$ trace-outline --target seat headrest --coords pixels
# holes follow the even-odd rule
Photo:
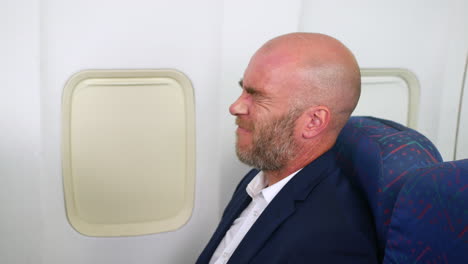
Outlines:
[[[351,177],[351,181],[363,192],[368,202],[374,218],[379,245],[380,254],[383,255],[392,210],[398,194],[406,179],[406,175],[411,169],[428,166],[443,160],[435,147],[425,136],[414,130],[391,121],[370,117],[351,117],[341,132],[334,147],[337,154],[337,159],[345,173]]]
[[[399,193],[392,216],[389,228],[387,246],[385,252],[384,263],[466,263],[468,259],[468,160],[441,163],[427,168],[416,169],[410,172],[406,184]]]

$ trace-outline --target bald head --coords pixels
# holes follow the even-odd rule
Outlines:
[[[329,128],[339,131],[345,123],[357,104],[360,94],[360,74],[359,67],[354,56],[341,42],[327,35],[312,33],[292,33],[277,37],[269,41],[260,48],[253,57],[250,64],[261,64],[265,71],[285,71],[289,73],[281,80],[284,84],[284,89],[289,89],[291,106],[302,109],[315,105],[323,105],[330,109],[332,117]]]
[[[267,42],[252,57],[240,83],[243,90],[241,95],[230,107],[230,113],[236,116],[237,131],[236,151],[240,160],[247,164],[263,170],[270,184],[303,167],[330,149],[335,142],[338,134],[356,105],[360,94],[360,75],[359,68],[353,55],[344,45],[335,39],[325,35],[308,33],[294,33],[278,37]]]

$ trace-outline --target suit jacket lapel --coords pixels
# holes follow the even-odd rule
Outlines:
[[[229,229],[234,221],[241,213],[247,206],[251,201],[251,197],[247,193],[245,189],[247,185],[250,181],[258,172],[257,170],[252,170],[245,178],[244,183],[240,185],[229,204],[222,219],[215,232],[204,250],[198,258],[197,263],[208,263],[210,260],[214,252],[223,238],[225,234]]]
[[[328,174],[334,158],[330,151],[326,153],[304,168],[288,182],[267,207],[251,228],[239,245],[234,253],[230,258],[229,263],[248,263],[259,251],[278,227],[289,217],[293,214],[296,209],[296,201],[304,200],[309,194]]]
[[[291,198],[283,201],[274,203],[272,201],[255,223],[241,242],[230,259],[228,263],[248,263],[251,258],[257,253],[275,230],[283,222],[294,212],[295,208],[294,202]]]

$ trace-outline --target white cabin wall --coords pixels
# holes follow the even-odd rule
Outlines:
[[[408,1],[404,0],[384,1],[362,0],[355,1],[335,0],[304,1],[300,31],[322,32],[334,36],[339,39],[351,49],[356,56],[361,68],[405,68],[415,73],[421,84],[418,130],[432,140],[441,151],[445,159],[453,159],[454,141],[449,139],[454,137],[456,115],[446,113],[448,103],[458,104],[453,101],[459,92],[461,84],[460,79],[462,68],[453,69],[452,64],[459,64],[459,60],[464,60],[465,46],[453,44],[466,38],[466,18],[467,2],[463,0],[422,0]],[[460,32],[461,27],[465,28],[465,32]],[[446,67],[450,67],[451,71],[445,71]],[[448,52],[452,54],[447,58]],[[450,111],[455,111],[450,106]]]
[[[42,263],[191,263],[198,255],[216,226],[218,219],[214,218],[219,207],[219,200],[215,199],[219,183],[218,146],[207,143],[218,138],[217,115],[215,109],[218,99],[218,84],[220,73],[220,58],[222,14],[222,2],[214,0],[192,1],[153,1],[149,0],[119,1],[112,0],[100,1],[85,0],[75,1],[43,0],[41,4],[41,90],[43,165],[43,175],[41,182],[44,238],[42,242]],[[193,83],[196,103],[196,193],[193,214],[188,223],[177,231],[137,237],[103,238],[86,237],[73,230],[66,218],[62,185],[60,137],[61,139],[61,103],[62,91],[66,81],[72,74],[85,69],[142,69],[173,68],[184,72]]]
[[[462,93],[463,80],[466,69],[466,62],[468,59],[468,18],[467,14],[468,10],[468,1],[464,0],[452,1],[451,10],[449,18],[450,25],[447,29],[448,35],[446,39],[447,45],[445,52],[445,65],[440,65],[443,69],[443,84],[440,88],[442,91],[438,133],[437,147],[444,157],[445,160],[464,159],[468,158],[468,99],[468,91],[465,79],[464,98],[460,98]],[[457,119],[459,112],[461,112],[460,123],[457,124]],[[458,142],[456,142],[457,126],[459,130],[458,134]],[[462,109],[460,103],[460,99],[464,100]],[[459,147],[454,147],[457,143]]]
[[[460,108],[460,113],[458,130],[457,137],[456,153],[455,159],[468,159],[468,138],[465,136],[468,135],[468,55],[467,53],[466,65],[465,63],[464,83],[462,96],[460,102],[461,103]]]
[[[40,243],[43,237],[40,194],[39,184],[40,176],[40,125],[39,52],[38,1],[34,0],[3,1],[0,8],[0,80],[2,84],[0,88],[0,181],[0,263],[33,263],[41,258]]]

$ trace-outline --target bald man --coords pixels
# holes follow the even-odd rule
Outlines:
[[[262,46],[251,59],[240,83],[242,94],[230,107],[230,113],[236,117],[237,131],[236,153],[239,159],[254,168],[241,180],[224,212],[219,226],[196,263],[218,264],[223,263],[341,263],[377,263],[375,237],[371,215],[364,201],[340,169],[331,150],[340,131],[343,127],[357,104],[360,94],[360,74],[359,67],[352,53],[339,41],[326,35],[309,33],[293,33],[274,38]]]

